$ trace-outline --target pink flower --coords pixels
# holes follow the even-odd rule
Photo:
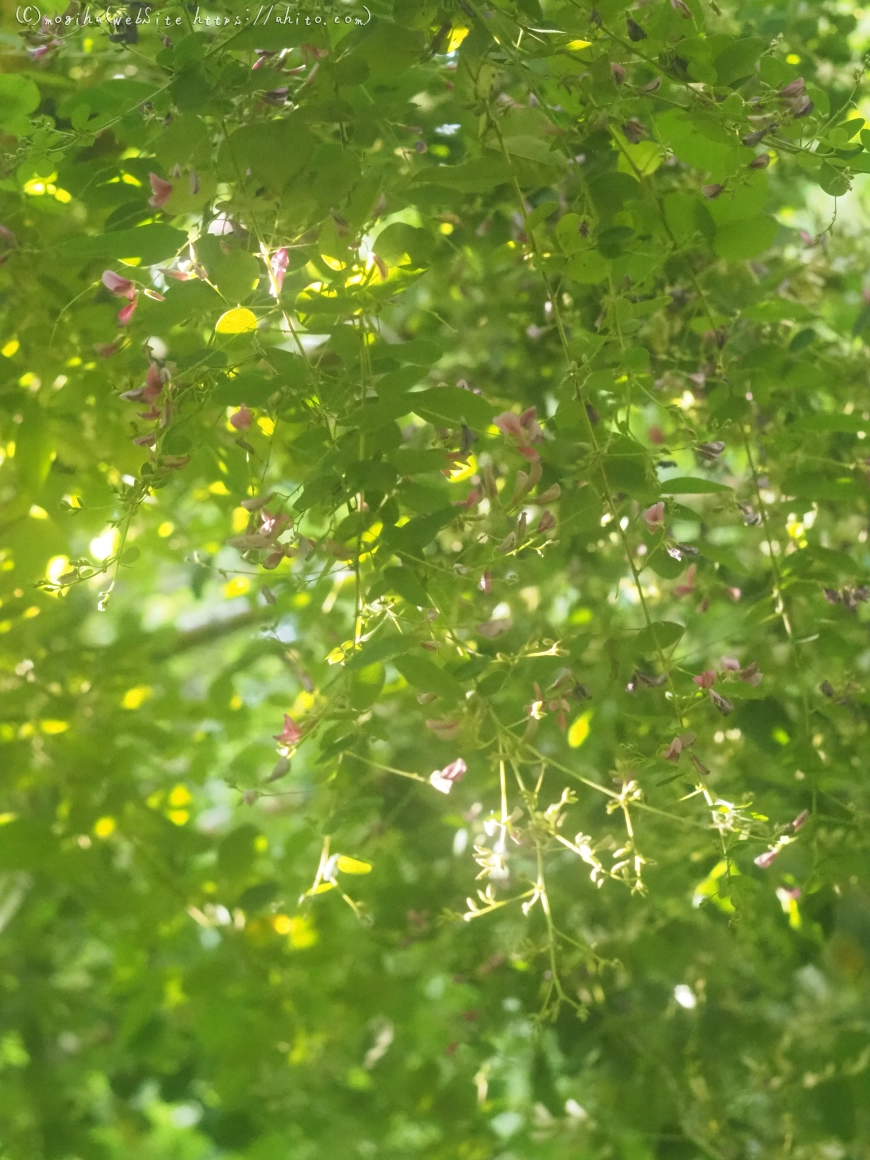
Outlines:
[[[537,462],[540,458],[537,451],[530,445],[544,441],[543,432],[536,418],[536,407],[531,407],[518,416],[512,412],[505,412],[495,417],[493,423],[504,435],[512,439],[518,444],[517,449],[526,459],[533,463]]]
[[[665,506],[663,500],[646,509],[642,514],[650,534],[654,534],[662,529],[664,525],[664,516]]]
[[[275,549],[278,536],[282,533],[290,522],[290,517],[285,514],[273,515],[267,512],[261,512],[261,527],[256,531],[228,539],[227,543],[241,551],[253,549]]]
[[[703,689],[710,689],[715,682],[716,678],[716,674],[715,670],[707,670],[693,677],[694,683]]]
[[[493,418],[493,423],[505,436],[512,436],[519,439],[523,434],[519,416],[512,412],[505,412]]]
[[[682,584],[674,586],[674,594],[679,597],[691,595],[694,591],[694,582],[696,570],[696,564],[691,564],[687,570],[685,580]]]
[[[665,442],[665,437],[664,433],[660,427],[656,425],[652,425],[647,432],[647,436],[651,443],[659,445]]]
[[[196,278],[195,274],[176,269],[164,268],[160,272],[165,276],[178,281],[186,281]]]
[[[284,277],[289,264],[289,253],[287,249],[282,247],[275,252],[271,261],[270,266],[273,277],[274,287],[273,293],[276,297],[281,294],[283,286]]]
[[[482,492],[473,488],[468,494],[465,500],[454,501],[454,506],[458,506],[466,510],[470,510],[478,505],[482,497]]]
[[[545,510],[541,516],[536,529],[538,533],[543,533],[550,530],[556,526],[556,519],[549,510]]]
[[[119,297],[123,297],[132,301],[136,293],[136,288],[133,282],[119,275],[110,269],[103,272],[101,280],[104,286],[113,294]]]
[[[294,745],[298,743],[302,736],[302,730],[295,722],[291,716],[285,713],[282,733],[273,737],[282,745]]]
[[[795,818],[791,825],[792,830],[796,832],[802,828],[809,818],[809,811],[805,809]]]
[[[721,659],[723,669],[730,671],[739,671],[741,667],[739,660],[733,657],[723,656]]]
[[[741,670],[739,674],[739,679],[744,682],[749,684],[754,687],[758,687],[764,675],[759,672],[757,663],[752,663]]]
[[[780,849],[776,847],[765,852],[754,859],[754,863],[758,866],[763,869],[769,868],[777,857]]]
[[[133,301],[119,311],[117,317],[119,326],[125,326],[130,322],[138,304],[134,301]]]
[[[232,427],[239,431],[247,430],[251,425],[253,418],[252,414],[248,407],[244,405],[230,417],[229,421]]]
[[[492,575],[489,570],[485,570],[482,575],[478,584],[478,589],[485,593],[489,593],[492,588]]]
[[[160,209],[167,203],[174,190],[172,183],[160,177],[152,172],[149,172],[149,179],[153,193],[153,196],[149,199],[149,203],[153,208]]]
[[[442,769],[434,771],[431,775],[429,780],[431,785],[442,793],[447,794],[451,791],[453,784],[463,778],[467,771],[466,762],[461,758],[459,758]]]
[[[683,747],[680,738],[675,737],[672,741],[663,755],[663,758],[668,761],[677,762]]]
[[[146,376],[146,389],[149,393],[145,398],[156,398],[161,392],[163,388],[163,378],[160,367],[155,363],[151,361]]]

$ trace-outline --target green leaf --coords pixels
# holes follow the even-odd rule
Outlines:
[[[639,653],[649,655],[671,648],[678,643],[685,631],[684,626],[673,622],[661,621],[652,623],[639,632],[634,641],[634,648]]]
[[[473,429],[484,429],[490,424],[496,409],[481,396],[457,387],[442,387],[409,394],[405,400],[407,408],[421,417],[441,426],[445,421],[457,427],[464,422]]]
[[[211,402],[221,406],[240,405],[244,404],[251,407],[264,407],[267,401],[279,388],[279,382],[257,370],[246,370],[233,377],[223,376],[221,380],[211,396]]]
[[[663,494],[670,495],[717,493],[732,492],[732,488],[716,481],[701,477],[674,477],[660,482],[660,489]]]
[[[385,591],[397,593],[410,604],[419,607],[428,607],[430,603],[428,595],[413,573],[407,567],[392,567],[385,569],[381,580]]]
[[[149,224],[137,228],[116,230],[94,235],[80,235],[58,245],[56,253],[61,260],[79,260],[101,258],[124,259],[138,258],[143,265],[154,264],[174,257],[187,249],[188,238],[185,232],[165,224]]]
[[[407,637],[400,635],[380,636],[365,643],[359,651],[353,654],[344,667],[350,669],[358,669],[391,659],[413,647],[413,643]]]
[[[446,186],[466,193],[486,192],[510,180],[514,175],[512,168],[503,158],[494,156],[466,162],[460,165],[450,166],[430,166],[418,172],[416,176],[416,182]]]
[[[426,692],[433,692],[448,702],[456,701],[464,696],[462,688],[456,679],[432,661],[428,656],[415,653],[408,653],[395,658],[394,663],[396,667],[409,684]]]
[[[735,82],[750,77],[755,71],[755,65],[767,46],[765,41],[757,37],[748,37],[736,40],[725,48],[713,60],[719,85],[731,85]]]
[[[775,218],[769,215],[761,215],[748,220],[731,222],[717,227],[714,243],[715,252],[721,257],[731,260],[745,260],[759,255],[771,246],[779,227]]]
[[[38,88],[31,79],[13,72],[0,75],[0,129],[12,135],[22,136],[30,131],[30,115],[39,106],[41,98]]]
[[[565,269],[567,276],[582,284],[596,284],[606,279],[610,268],[605,258],[596,250],[588,250],[574,256],[568,263]]]
[[[399,222],[390,225],[379,234],[374,243],[373,252],[393,266],[406,266],[417,269],[427,266],[431,260],[434,247],[433,239],[427,231]]]
[[[385,681],[385,670],[382,664],[377,662],[355,668],[351,673],[349,689],[350,700],[353,707],[357,712],[365,712],[377,701],[381,694]]]

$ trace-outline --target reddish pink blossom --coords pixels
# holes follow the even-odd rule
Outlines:
[[[769,868],[779,854],[779,848],[775,847],[765,852],[754,859],[754,863],[758,866],[763,869]]]
[[[462,758],[458,758],[442,769],[434,771],[430,776],[430,784],[442,793],[449,794],[454,784],[463,778],[467,771],[466,763]]]
[[[683,747],[680,738],[675,737],[672,741],[663,755],[664,759],[673,762],[677,762]]]
[[[694,583],[696,571],[696,564],[691,564],[687,570],[684,582],[674,587],[674,594],[679,597],[691,595],[694,591]]]
[[[302,729],[295,722],[291,716],[285,713],[282,733],[273,737],[282,745],[294,745],[298,743],[302,736]]]
[[[493,424],[505,435],[517,438],[521,438],[523,434],[519,416],[512,412],[505,412],[493,418]]]
[[[642,514],[650,534],[654,534],[662,529],[664,525],[664,518],[665,506],[663,500],[646,509]]]
[[[285,274],[289,264],[289,253],[287,249],[282,247],[275,252],[273,256],[270,264],[274,285],[274,292],[275,296],[281,295]]]
[[[465,500],[454,501],[454,506],[458,506],[466,510],[470,510],[478,505],[483,495],[479,490],[472,488],[468,494]]]
[[[659,426],[654,425],[648,428],[647,436],[651,443],[658,445],[665,443],[665,434]]]
[[[809,818],[809,811],[805,809],[797,816],[791,824],[791,828],[795,833],[805,825]]]
[[[160,367],[154,362],[150,362],[146,377],[146,388],[154,392],[154,398],[161,392],[163,385],[163,378]]]
[[[165,268],[160,271],[165,277],[168,277],[178,281],[185,281],[195,279],[196,275],[192,273],[176,269]]]
[[[149,199],[149,203],[153,208],[160,209],[167,203],[174,190],[172,183],[160,177],[151,171],[148,178],[154,195]]]
[[[536,408],[532,407],[527,409],[519,416],[512,412],[505,412],[495,417],[493,423],[503,434],[516,442],[519,453],[532,463],[536,463],[540,458],[538,453],[531,444],[543,441],[543,432],[536,418]]]
[[[243,405],[229,419],[230,425],[238,431],[242,431],[246,430],[250,427],[253,420],[253,415],[249,408]]]
[[[708,689],[712,687],[716,679],[716,674],[715,670],[707,670],[693,677],[694,683],[703,689]]]
[[[267,512],[261,512],[261,525],[258,530],[231,538],[226,542],[241,551],[256,549],[276,549],[275,541],[291,521],[289,516],[285,514],[272,515]]]
[[[133,282],[119,275],[110,269],[103,272],[101,280],[104,286],[113,294],[119,297],[123,297],[132,301],[136,294],[136,288]]]
[[[126,326],[130,322],[137,307],[137,303],[133,301],[119,311],[117,317],[119,326]]]

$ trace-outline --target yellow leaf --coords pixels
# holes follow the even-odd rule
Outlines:
[[[139,708],[150,695],[152,691],[149,686],[142,685],[134,687],[127,691],[121,702],[122,706],[126,709],[133,710]]]
[[[69,723],[61,720],[42,720],[40,724],[42,732],[49,735],[55,735],[65,732],[69,727]]]
[[[351,874],[366,874],[370,873],[372,869],[372,865],[366,862],[342,855],[337,860],[337,869],[341,872]]]
[[[251,310],[241,307],[237,307],[223,314],[218,320],[215,327],[216,333],[233,335],[242,334],[257,330],[257,317]]]
[[[468,27],[457,25],[452,30],[450,40],[447,49],[448,53],[454,52],[459,47],[470,31]]]
[[[577,718],[572,724],[568,731],[567,738],[569,746],[573,748],[578,748],[584,743],[588,736],[590,731],[590,722],[592,714],[590,710]]]
[[[460,482],[470,478],[478,472],[478,464],[474,455],[471,455],[467,464],[463,465],[458,465],[456,469],[449,474],[449,481],[452,483]]]
[[[226,583],[223,587],[223,593],[226,598],[234,598],[246,594],[250,589],[250,581],[246,576],[240,576]]]
[[[99,818],[93,828],[94,834],[99,838],[106,838],[110,836],[116,828],[116,822],[114,818],[109,816]]]
[[[709,901],[725,913],[733,913],[735,908],[729,897],[720,894],[719,881],[729,870],[729,863],[725,859],[716,864],[705,879],[698,883],[693,894],[692,903],[694,907],[698,907]],[[730,869],[730,876],[736,876],[740,872],[732,862]]]
[[[182,807],[190,803],[192,796],[187,787],[182,784],[178,784],[173,788],[168,797],[168,802],[170,806],[178,808]]]
[[[335,884],[331,882],[322,882],[314,889],[310,889],[306,891],[304,896],[308,897],[321,894],[334,888]]]

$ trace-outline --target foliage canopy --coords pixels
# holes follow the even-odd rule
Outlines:
[[[209,7],[125,4],[106,17],[74,3],[59,20],[9,14],[0,45],[0,602],[0,1155],[11,1160],[303,1160],[317,1156],[491,1160],[859,1159],[870,1146],[868,739],[868,282],[863,177],[870,167],[860,59],[870,35],[863,13],[839,2],[676,0],[374,0],[369,8],[324,0],[269,13],[229,0]]]

